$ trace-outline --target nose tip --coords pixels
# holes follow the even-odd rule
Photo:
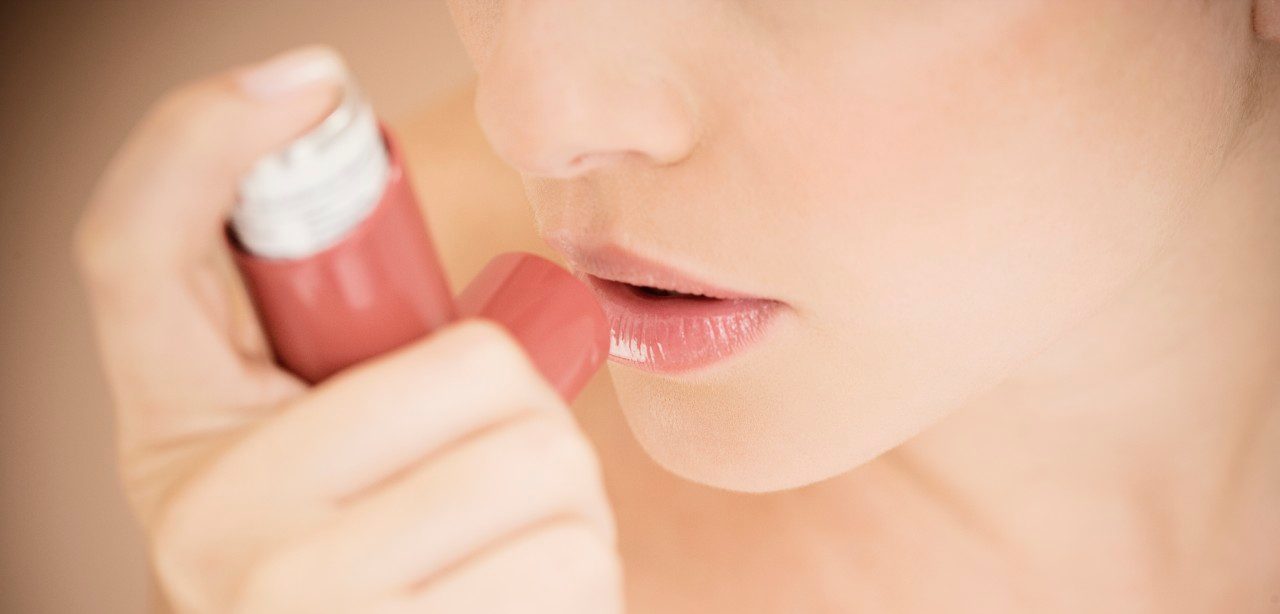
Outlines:
[[[656,63],[601,49],[597,40],[590,52],[575,52],[564,34],[554,45],[530,40],[533,35],[516,32],[497,42],[484,66],[479,70],[475,108],[482,128],[497,153],[522,173],[549,178],[570,178],[626,162],[666,165],[680,161],[693,149],[696,131],[692,100],[682,89],[673,71],[652,70]],[[643,71],[627,70],[635,66],[650,67]]]

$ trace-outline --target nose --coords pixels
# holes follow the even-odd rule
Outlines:
[[[476,111],[482,128],[497,153],[524,174],[550,178],[575,178],[596,169],[629,161],[663,166],[681,161],[693,149],[697,130],[693,99],[674,62],[664,56],[662,17],[652,9],[665,3],[640,0],[605,2],[598,0],[507,0],[500,23],[477,67]]]

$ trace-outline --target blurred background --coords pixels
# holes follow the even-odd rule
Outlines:
[[[301,43],[324,42],[343,52],[382,115],[393,122],[468,82],[470,69],[450,25],[444,0],[29,0],[0,2],[0,376],[0,613],[144,613],[149,593],[142,542],[116,485],[110,405],[94,352],[86,303],[79,289],[69,255],[70,233],[95,179],[132,124],[163,91],[180,82],[234,64],[257,60]]]

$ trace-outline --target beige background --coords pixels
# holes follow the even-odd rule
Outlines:
[[[59,2],[32,0],[0,5],[0,274],[0,531],[0,613],[108,613],[145,611],[147,587],[141,541],[127,514],[114,479],[110,410],[92,346],[84,298],[78,290],[68,255],[70,231],[97,174],[133,122],[163,90],[183,80],[234,63],[251,61],[300,43],[325,42],[342,49],[382,114],[394,120],[469,79],[469,69],[449,23],[443,0],[336,1],[332,0],[152,0]]]

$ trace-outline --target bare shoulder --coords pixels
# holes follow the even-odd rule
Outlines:
[[[476,274],[491,257],[505,251],[520,250],[546,254],[546,249],[536,235],[519,176],[489,148],[473,112],[473,87],[468,85],[410,115],[393,122],[393,129],[404,152],[412,183],[422,205],[435,242],[455,291]]]

